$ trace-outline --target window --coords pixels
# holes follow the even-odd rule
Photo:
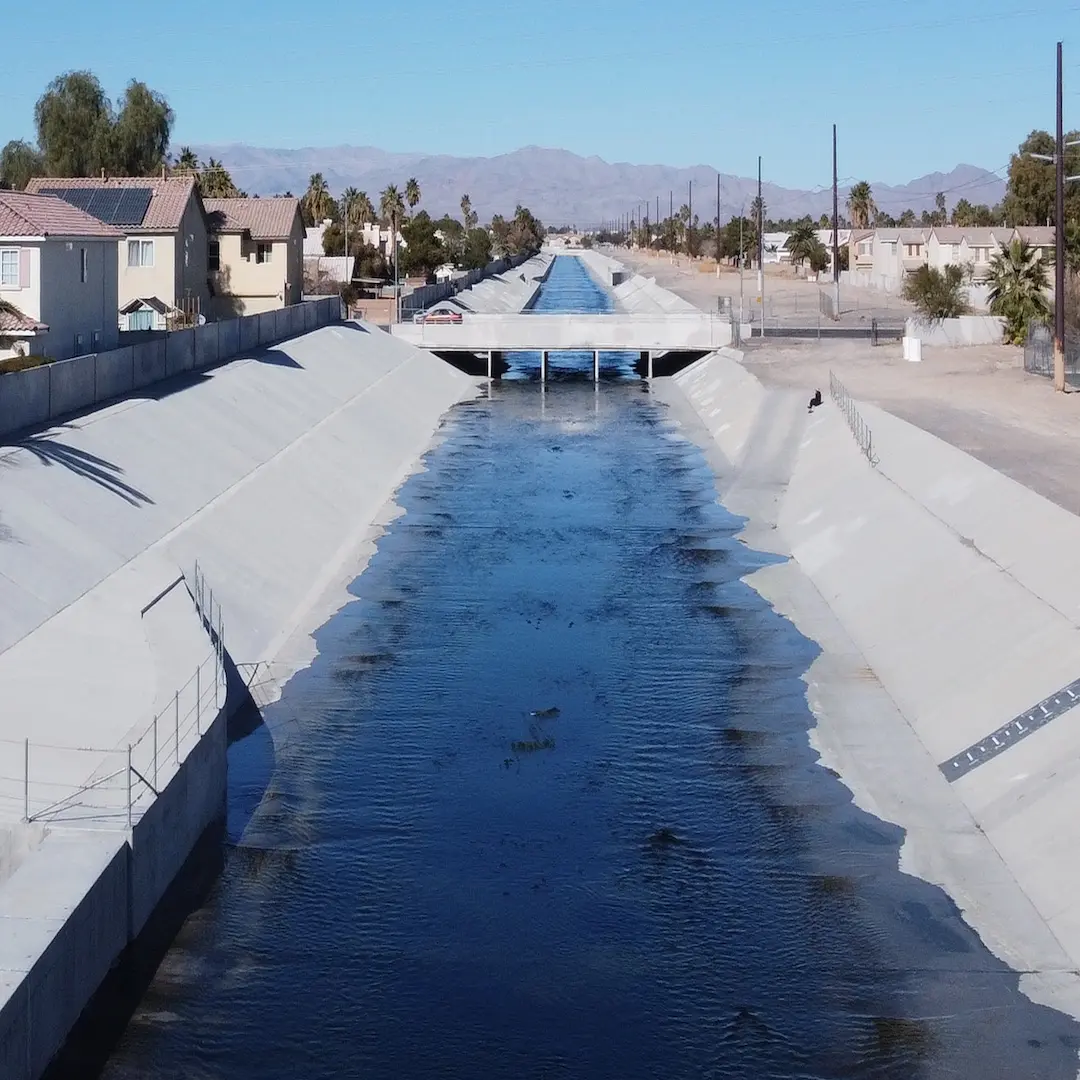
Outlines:
[[[19,287],[20,283],[20,252],[16,249],[7,249],[0,252],[0,286],[11,287]]]
[[[872,241],[861,241],[858,246],[858,254],[863,255],[868,255],[872,253]]]
[[[80,248],[80,281],[85,284],[88,280],[88,253],[86,248]]]
[[[909,258],[919,257],[921,254],[921,244],[917,243],[909,243],[905,245],[905,256]]]
[[[148,309],[142,309],[128,314],[128,330],[150,330],[154,329],[154,312]]]
[[[960,243],[955,243],[951,245],[951,257],[953,261],[958,261],[960,256]]]
[[[888,254],[892,255],[896,255],[897,244],[894,240],[893,242],[886,242],[885,245]]]
[[[128,267],[154,267],[154,242],[150,240],[128,240]]]
[[[220,269],[220,241],[211,239],[208,243],[208,271],[217,273]]]
[[[258,243],[256,249],[256,263],[269,263],[271,260],[272,248],[272,244],[262,243]]]
[[[989,248],[981,247],[975,249],[975,255],[976,261],[981,263],[989,261]]]

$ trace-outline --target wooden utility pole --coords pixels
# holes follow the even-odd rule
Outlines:
[[[837,157],[837,126],[833,123],[833,207],[832,222],[833,236],[832,240],[834,281],[834,309],[833,316],[837,321],[840,316],[840,276],[838,230],[838,180]]]

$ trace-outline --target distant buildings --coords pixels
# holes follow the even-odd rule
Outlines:
[[[904,280],[924,264],[941,269],[953,264],[970,267],[975,287],[986,283],[994,255],[1017,237],[1034,247],[1043,258],[1052,258],[1054,247],[1054,227],[1021,227],[967,228],[955,226],[935,226],[926,228],[853,230],[848,241],[850,281],[854,284],[894,291],[902,288]]]
[[[0,191],[0,360],[19,355],[38,355],[60,360],[85,353],[116,348],[118,341],[118,278],[117,245],[125,237],[121,231],[53,196]]]

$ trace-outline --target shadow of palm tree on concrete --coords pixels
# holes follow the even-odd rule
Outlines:
[[[29,436],[12,444],[28,451],[42,464],[48,466],[58,464],[79,476],[87,479],[134,506],[153,504],[154,500],[146,494],[123,480],[124,469],[114,463],[91,453],[57,441],[51,433]]]

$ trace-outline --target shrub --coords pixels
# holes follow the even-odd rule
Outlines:
[[[0,374],[14,373],[54,363],[53,358],[41,356],[16,356],[5,360],[0,360]]]
[[[922,318],[935,322],[950,318],[955,318],[968,313],[969,309],[965,287],[968,274],[965,268],[956,264],[947,265],[943,271],[923,263],[904,283],[902,297],[913,305]]]

